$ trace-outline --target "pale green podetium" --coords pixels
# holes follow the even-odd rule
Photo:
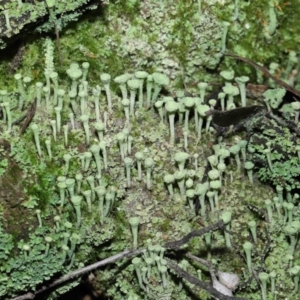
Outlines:
[[[52,128],[53,136],[54,141],[57,141],[57,135],[56,124],[56,120],[50,120],[50,124]]]
[[[99,203],[99,212],[101,225],[103,225],[104,221],[104,199],[106,192],[106,191],[105,187],[101,186],[97,186],[95,189],[95,191],[97,195]]]
[[[69,164],[72,157],[69,153],[66,154],[65,155],[64,153],[63,158],[65,162],[65,175],[67,175],[69,171]]]
[[[70,237],[71,247],[68,254],[69,258],[73,257],[76,246],[80,240],[81,238],[81,236],[75,232],[74,231]]]
[[[184,152],[178,152],[176,153],[174,158],[178,165],[179,171],[183,171],[185,166],[186,161],[189,159],[190,155],[188,153]]]
[[[88,208],[88,212],[91,213],[92,211],[91,202],[92,202],[91,198],[92,192],[91,190],[85,190],[87,191],[83,191],[82,193],[86,200]]]
[[[160,118],[162,124],[164,120],[164,116],[163,105],[165,103],[161,100],[157,100],[154,104],[154,106],[157,108]]]
[[[66,72],[71,79],[72,81],[71,90],[76,91],[77,91],[78,81],[78,80],[82,75],[82,71],[80,69],[78,64],[72,64],[68,70]]]
[[[84,176],[80,173],[78,173],[75,175],[76,183],[76,190],[77,194],[80,194],[81,192],[81,188],[83,177]]]
[[[230,153],[234,155],[238,170],[242,169],[241,168],[241,161],[239,156],[240,150],[240,145],[238,144],[236,144],[232,146],[229,149]]]
[[[221,217],[225,225],[225,231],[224,231],[226,246],[229,249],[233,248],[232,247],[230,237],[230,232],[229,234],[230,228],[231,216],[231,212],[227,211],[229,212],[224,212]]]
[[[7,118],[8,127],[7,132],[11,132],[12,126],[12,121],[10,107],[10,103],[8,102],[3,102],[2,105],[4,107]]]
[[[197,112],[199,115],[198,125],[197,129],[198,137],[197,136],[198,142],[201,139],[203,123],[206,116],[206,112],[210,110],[210,109],[208,105],[200,104],[198,105],[197,106]]]
[[[9,9],[5,9],[4,11],[3,9],[3,13],[5,18],[5,23],[7,30],[7,31],[11,31],[12,29],[10,22]]]
[[[97,132],[98,137],[99,141],[102,141],[104,139],[104,135],[105,125],[103,122],[99,121],[97,121],[94,125],[94,127]]]
[[[295,118],[294,120],[295,124],[298,124],[299,120],[300,110],[300,102],[296,101],[294,102],[292,102],[291,105],[295,112]]]
[[[114,199],[114,194],[110,192],[107,192],[105,195],[105,204],[106,204],[105,206],[104,217],[107,217],[111,208],[112,208],[113,203]]]
[[[88,151],[84,152],[83,156],[84,158],[83,171],[86,171],[84,172],[88,171],[91,161],[92,157],[92,153]]]
[[[82,90],[78,92],[78,96],[80,100],[80,114],[83,115],[85,114],[87,104],[86,106],[86,99],[87,95],[85,91],[83,90]]]
[[[39,224],[39,227],[42,227],[41,210],[40,209],[36,209],[36,212]]]
[[[193,212],[194,210],[194,204],[195,190],[193,189],[188,189],[186,192],[186,197],[190,207]]]
[[[71,89],[68,93],[69,101],[70,99],[71,108],[73,112],[73,113],[77,114],[77,100],[76,102],[77,96],[77,92],[78,91],[74,90]]]
[[[240,153],[241,151],[242,158],[245,164],[246,160],[246,149],[248,142],[247,140],[239,140],[238,145],[239,143],[240,149]]]
[[[39,156],[41,157],[42,154],[41,151],[39,136],[39,126],[35,123],[31,125],[31,128],[33,132],[35,142],[37,150]]]
[[[274,296],[275,292],[275,285],[276,281],[275,283],[278,274],[276,274],[276,273],[274,270],[270,272],[269,275],[269,276],[271,280],[271,292]]]
[[[245,170],[246,169],[249,180],[252,185],[253,185],[253,173],[254,163],[250,161],[246,161],[244,165]]]
[[[89,125],[88,120],[89,122],[89,116],[87,115],[84,115],[80,116],[80,121],[82,122],[86,138],[86,144],[89,145],[90,141],[90,136]]]
[[[145,160],[146,176],[146,181],[147,189],[150,190],[151,188],[151,176],[152,170],[154,166],[154,160],[151,158],[146,158]]]
[[[74,207],[76,212],[76,216],[77,220],[76,227],[79,228],[81,224],[81,206],[82,196],[76,195],[71,197],[71,201]]]
[[[54,108],[56,115],[56,124],[57,132],[60,133],[61,129],[61,114],[62,108],[57,106],[58,107],[54,107]]]
[[[94,202],[95,196],[95,177],[92,175],[90,175],[86,177],[86,180],[88,183],[92,192],[92,199]]]
[[[144,160],[144,154],[141,152],[139,151],[135,153],[136,163],[137,161],[138,177],[138,181],[141,181],[142,179],[142,163]]]
[[[211,211],[213,214],[215,210],[214,199],[215,191],[209,190],[206,194],[208,198],[210,205]]]
[[[200,215],[203,217],[205,217],[206,213],[205,200],[205,196],[208,190],[209,186],[209,182],[206,182],[202,184],[200,183],[199,182],[196,186],[195,194],[198,196],[198,200],[200,203],[201,210],[200,211]]]
[[[139,87],[138,100],[139,108],[140,110],[143,106],[144,105],[143,100],[143,88],[144,80],[147,78],[148,74],[147,72],[143,71],[137,71],[135,72],[135,76],[139,81]]]
[[[270,171],[273,172],[272,162],[271,157],[271,151],[268,147],[267,149],[263,149],[265,150],[263,151],[266,155]]]
[[[57,214],[54,218],[55,225],[56,229],[56,232],[59,232],[60,230],[60,223],[61,217],[58,215]]]
[[[198,86],[199,90],[200,102],[200,104],[204,102],[204,100],[206,89],[208,85],[206,82],[199,82],[197,86]]]
[[[164,177],[164,182],[166,183],[167,187],[170,197],[173,197],[174,193],[173,188],[173,184],[175,179],[173,174],[166,174]]]
[[[48,86],[44,86],[42,89],[44,93],[45,101],[46,105],[46,109],[49,109],[50,107],[50,88]]]
[[[69,126],[66,124],[67,125],[63,125],[64,137],[65,148],[66,147],[68,147],[68,136]]]
[[[27,97],[22,83],[22,75],[19,73],[18,73],[14,75],[15,80],[17,81],[18,87],[18,91],[20,95],[19,99],[19,103],[18,108],[20,110],[23,108],[24,102],[25,101]]]
[[[70,197],[73,197],[75,194],[75,179],[71,178],[69,178],[65,180],[65,183],[67,187],[69,194]]]
[[[294,254],[297,242],[297,238],[298,230],[300,230],[291,225],[287,225],[284,229],[285,234],[289,236],[290,241],[289,252],[289,253],[292,257]]]
[[[105,73],[100,75],[100,79],[103,84],[106,93],[108,108],[109,111],[113,110],[112,109],[112,104],[111,95],[110,86],[111,76],[109,74]]]
[[[185,180],[186,172],[184,170],[182,171],[177,170],[174,174],[174,177],[176,181],[179,188],[180,194],[183,199],[185,196]]]
[[[261,282],[262,294],[262,298],[263,300],[267,300],[267,284],[269,277],[269,275],[268,274],[264,272],[260,272],[258,275],[259,278]]]
[[[224,21],[222,23],[223,30],[221,42],[221,53],[224,53],[226,50],[226,43],[227,35],[230,24],[230,22]]]
[[[67,257],[68,251],[69,253],[69,248],[68,246],[64,244],[64,245],[61,246],[62,254],[63,252],[62,259],[62,264],[64,263]]]
[[[160,92],[163,87],[168,85],[170,81],[168,77],[165,74],[161,73],[153,73],[152,76],[152,78],[154,82],[154,90],[152,96],[152,104],[156,101],[158,96]]]
[[[127,82],[130,78],[131,77],[130,74],[126,73],[126,74],[121,75],[115,78],[114,77],[114,82],[118,84],[121,91],[122,97],[122,99],[127,99],[128,97],[128,93],[126,84]]]
[[[168,114],[170,130],[170,144],[174,144],[175,140],[175,124],[174,124],[176,112],[178,111],[179,105],[179,104],[174,101],[168,101],[165,107]]]
[[[116,136],[119,146],[119,148],[122,161],[124,161],[125,156],[124,149],[124,144],[126,144],[126,137],[124,133],[122,132],[121,132],[117,134],[117,138]]]
[[[137,257],[136,256],[133,260],[132,258],[132,263],[136,272],[138,279],[139,285],[142,290],[146,290],[146,289],[143,283],[141,271],[141,258]]]
[[[58,73],[56,72],[51,72],[49,75],[49,76],[52,81],[54,85],[53,102],[54,105],[56,106],[58,103],[57,99],[58,83]]]
[[[238,95],[239,95],[239,91],[238,87],[235,86],[230,83],[226,82],[224,87],[222,88],[223,92],[227,95],[227,101],[226,108],[227,110],[234,109],[236,107],[234,103],[234,97]]]
[[[248,222],[248,226],[254,241],[254,243],[257,243],[257,230],[256,232],[257,225],[255,220],[250,221]]]
[[[246,84],[249,80],[250,78],[247,76],[243,76],[239,77],[236,77],[235,80],[238,85],[240,91],[241,101],[242,107],[246,107]]]
[[[90,149],[90,150],[94,157],[96,164],[98,174],[101,178],[102,175],[101,170],[102,167],[101,163],[100,150],[100,146],[98,145],[92,145]]]
[[[50,160],[52,160],[52,156],[51,145],[51,141],[52,140],[49,139],[45,140],[45,143],[48,155]]]
[[[214,192],[214,197],[215,207],[217,210],[219,206],[219,202],[218,193],[221,188],[221,181],[219,180],[213,180],[209,182],[210,186],[210,187],[213,192]]]
[[[123,107],[124,111],[127,124],[131,123],[130,122],[130,100],[126,98],[122,99],[121,103]]]
[[[133,164],[133,160],[129,157],[125,157],[124,160],[124,164],[126,172],[127,186],[129,189],[131,186],[131,168]]]
[[[147,77],[146,84],[146,106],[149,107],[151,106],[152,91],[153,87],[153,79],[152,75],[149,74]],[[156,101],[155,99],[154,103]]]
[[[30,245],[26,244],[24,244],[22,248],[24,250],[24,254],[25,262],[28,258],[28,252],[29,254],[31,249]]]
[[[108,168],[108,164],[107,153],[106,148],[107,144],[106,146],[106,141],[102,140],[99,144],[100,150],[102,153],[104,168],[107,172]]]
[[[97,85],[95,89],[94,87],[92,90],[93,95],[93,99],[95,107],[96,122],[99,122],[100,120],[100,116],[99,112],[100,110],[99,103],[100,99],[101,89],[99,85]]]
[[[142,266],[142,279],[145,284],[148,284],[149,283],[147,279],[147,275],[148,269],[145,265],[143,268]]]
[[[185,97],[184,96],[183,101],[185,108],[185,113],[184,130],[187,131],[188,131],[189,117],[190,112],[193,108],[195,105],[195,99],[192,97]],[[197,126],[196,127],[197,129]]]
[[[214,155],[212,155],[208,157],[207,158],[208,161],[212,169],[216,169],[218,164],[218,156],[217,156],[213,154]]]
[[[268,200],[265,200],[266,210],[267,208],[268,220],[270,222],[272,222],[272,201],[270,199],[266,199]]]
[[[295,266],[289,270],[289,272],[292,276],[293,278],[294,286],[293,295],[296,295],[298,291],[299,286],[300,270],[300,266],[298,265]]]
[[[86,81],[88,72],[90,65],[88,62],[83,62],[82,65],[82,70],[83,68],[82,75],[82,82]]]
[[[58,89],[57,91],[58,101],[58,105],[56,106],[63,107],[64,98],[65,94],[65,90],[63,89]]]
[[[251,251],[253,247],[253,246],[250,242],[246,242],[243,244],[243,248],[245,252],[246,256],[247,264],[249,272],[249,274],[252,274],[252,264]]]
[[[47,257],[49,253],[50,245],[53,240],[52,237],[48,236],[45,237],[46,244],[45,257]]]
[[[133,217],[129,218],[129,224],[130,224],[133,237],[133,249],[137,249],[138,241],[137,242],[138,238],[138,226],[140,222],[139,218],[137,217]]]
[[[134,139],[133,136],[129,135],[127,139],[127,152],[130,156],[132,152],[132,143]]]
[[[225,109],[225,100],[226,94],[224,92],[220,92],[218,95],[218,99],[220,100],[221,108],[222,111],[226,110]]]
[[[163,288],[167,288],[167,279],[166,275],[167,271],[167,267],[165,266],[160,266],[159,269],[160,274],[161,272],[162,280]]]
[[[135,101],[138,89],[139,89],[140,84],[139,80],[135,79],[130,79],[132,80],[128,80],[127,84],[130,92],[130,115],[133,116],[134,114]]]

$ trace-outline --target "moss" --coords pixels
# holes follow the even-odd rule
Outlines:
[[[34,197],[34,198],[38,200],[38,205],[40,209],[44,210],[49,203],[53,194],[53,192],[52,188],[55,184],[54,175],[53,173],[53,176],[49,176],[48,170],[46,171],[40,171],[35,174],[34,180],[34,184],[28,182],[25,186],[26,187],[28,196]]]
[[[134,21],[136,17],[140,10],[140,1],[138,0],[130,0],[125,2],[118,0],[120,1],[117,1],[112,9],[123,16],[125,15],[126,18],[132,19],[134,26]]]
[[[169,219],[166,219],[160,224],[160,228],[162,232],[169,232],[171,229],[171,223]]]
[[[115,238],[118,239],[118,238],[122,238],[123,235],[124,237],[124,230],[129,227],[128,221],[126,217],[126,216],[125,212],[117,209],[115,209],[114,214],[114,218],[116,222],[115,234]]]

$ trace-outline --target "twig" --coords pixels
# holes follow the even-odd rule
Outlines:
[[[59,30],[57,25],[55,21],[54,27],[55,25],[55,31],[57,43],[58,50],[59,56],[60,64],[63,64],[63,60],[61,50],[61,46],[60,39]]]
[[[11,299],[14,300],[22,300],[33,299],[35,298],[35,294],[31,293],[28,293],[21,296],[18,296],[18,297]]]
[[[113,263],[118,260],[135,256],[141,254],[145,249],[139,249],[135,250],[126,250],[122,252],[88,266],[84,267],[73,272],[65,275],[46,286],[44,286],[40,289],[34,293],[29,293],[17,297],[10,300],[19,300],[34,299],[36,295],[47,290],[63,283],[75,277],[80,276],[88,272],[90,272],[100,267],[108,264]],[[221,220],[205,228],[199,230],[193,231],[188,234],[180,240],[166,243],[164,246],[166,248],[170,248],[174,249],[178,248],[188,242],[191,238],[199,236],[218,229],[224,229],[224,224],[223,220]],[[233,299],[240,299],[238,298],[220,298],[220,293],[216,291],[218,296],[220,300]],[[192,279],[195,278],[187,273]]]
[[[65,275],[46,286],[44,286],[40,289],[34,293],[28,293],[24,295],[11,299],[12,300],[17,300],[34,299],[36,295],[47,290],[63,283],[75,277],[79,276],[103,266],[108,264],[113,263],[118,260],[122,259],[126,257],[130,257],[135,256],[141,253],[142,253],[143,249],[138,249],[136,250],[127,250],[100,261],[93,264],[77,270],[71,273]]]
[[[261,266],[263,265],[269,252],[271,249],[271,239],[270,234],[266,225],[265,223],[265,228],[264,226],[266,236],[267,242],[263,251],[263,254],[261,258]]]
[[[8,70],[9,75],[12,75],[19,67],[22,61],[25,50],[25,45],[23,40],[21,40],[21,42],[19,46],[18,47],[17,53],[14,56],[9,66],[9,72]]]
[[[243,61],[251,65],[257,69],[258,69],[261,71],[276,82],[278,84],[284,88],[300,98],[300,92],[295,89],[291,86],[280,79],[279,79],[272,74],[264,67],[247,58],[243,57],[230,53],[226,53],[223,55],[231,57],[235,59]]]
[[[213,267],[212,266],[212,263],[211,262],[198,257],[190,253],[187,253],[186,256],[196,261],[209,268]]]
[[[26,118],[25,121],[22,126],[21,130],[21,134],[25,134],[24,133],[28,127],[35,114],[37,101],[37,99],[36,97],[30,106],[27,112]]]
[[[202,229],[193,231],[189,233],[184,237],[181,239],[177,241],[175,241],[169,242],[164,245],[165,248],[170,248],[174,249],[178,248],[183,245],[187,243],[190,239],[194,237],[201,236],[212,231],[214,231],[218,229],[224,229],[224,224],[223,220],[221,220],[217,222]]]
[[[245,298],[233,297],[228,296],[224,295],[215,289],[209,284],[205,282],[201,281],[195,277],[191,275],[178,266],[177,264],[170,260],[171,259],[166,258],[168,267],[173,270],[180,276],[184,279],[193,284],[207,291],[213,296],[217,297],[220,300],[245,300]]]

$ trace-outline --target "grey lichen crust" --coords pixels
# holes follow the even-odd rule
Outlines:
[[[88,10],[95,9],[105,1],[91,0],[61,1],[49,0],[45,1],[41,0],[37,1],[11,0],[2,0],[0,3],[0,49],[2,49],[17,38],[25,38],[26,34],[31,34],[36,31],[39,32],[47,32],[54,31],[56,25],[60,31],[70,22],[78,20],[78,17]]]

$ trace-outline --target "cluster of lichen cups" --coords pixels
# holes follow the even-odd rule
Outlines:
[[[97,207],[100,223],[104,224],[116,200],[116,190],[114,186],[107,186],[102,174],[107,171],[110,158],[106,148],[111,145],[111,139],[106,139],[109,115],[115,107],[122,108],[125,118],[124,128],[113,139],[118,146],[121,160],[124,165],[126,182],[122,183],[129,189],[132,185],[131,175],[135,167],[138,181],[143,181],[143,171],[146,175],[145,183],[148,190],[152,190],[151,174],[156,162],[143,151],[136,151],[133,159],[133,138],[130,133],[131,124],[134,120],[136,111],[152,106],[156,108],[161,122],[169,125],[170,144],[175,145],[175,117],[178,116],[179,124],[183,123],[184,149],[188,152],[178,151],[173,157],[179,169],[173,173],[166,173],[164,179],[170,198],[174,197],[175,190],[178,189],[180,198],[189,205],[191,211],[196,210],[194,205],[196,198],[200,203],[200,215],[206,221],[208,209],[212,212],[219,209],[219,196],[224,182],[233,177],[226,172],[228,157],[234,158],[238,170],[245,170],[252,185],[254,164],[250,161],[251,155],[246,154],[247,141],[242,140],[228,148],[221,142],[213,146],[214,154],[207,158],[211,170],[208,173],[209,180],[199,184],[199,153],[189,154],[188,136],[191,129],[189,112],[193,112],[195,133],[199,141],[204,130],[207,134],[214,130],[210,127],[211,117],[206,116],[207,111],[214,108],[217,100],[209,101],[210,106],[204,104],[205,91],[207,87],[207,83],[199,83],[199,97],[186,97],[178,92],[178,102],[171,97],[158,97],[161,89],[169,84],[169,80],[164,74],[154,73],[150,75],[146,72],[139,71],[132,75],[126,74],[116,77],[113,81],[119,85],[122,97],[114,104],[110,86],[111,78],[108,73],[100,76],[107,103],[100,103],[101,89],[99,85],[91,89],[86,80],[89,67],[89,63],[83,63],[82,68],[74,62],[66,72],[72,81],[69,92],[59,87],[57,72],[46,74],[46,86],[40,82],[36,83],[37,109],[45,107],[49,110],[54,109],[55,119],[51,120],[52,138],[48,136],[45,142],[46,154],[40,141],[40,125],[36,122],[31,125],[37,154],[52,161],[52,144],[57,143],[63,127],[63,137],[64,147],[68,150],[70,131],[76,130],[79,125],[85,138],[85,144],[90,147],[86,152],[76,155],[69,153],[63,155],[64,165],[61,176],[57,177],[57,189],[60,200],[60,212],[70,203],[66,201],[68,197],[76,212],[76,228],[80,228],[84,219],[81,212],[82,200],[86,200],[88,213],[92,213],[94,202],[98,201]],[[164,247],[152,246],[149,240],[148,252],[144,252],[144,264],[141,265],[141,258],[135,257],[133,261],[140,287],[145,291],[151,271],[151,267],[155,262],[160,273],[163,287],[167,286],[166,272],[167,272],[166,262],[163,258]],[[282,219],[286,226],[284,230],[290,241],[289,254],[294,255],[299,229],[299,220],[293,220],[293,211],[297,196],[292,197],[287,190],[287,202],[283,201],[282,191],[278,186],[278,195],[274,201],[278,219]],[[246,106],[245,97],[245,84],[247,77],[236,78],[239,89],[228,82],[233,79],[233,72],[220,74],[228,81],[219,96],[222,109],[235,107],[233,97],[241,94],[242,106]],[[21,74],[16,74],[19,97],[19,108],[23,108],[29,93],[24,88],[24,84],[30,83],[30,78],[22,78]],[[262,285],[263,298],[266,299],[266,281],[271,278],[272,293],[275,293],[275,276],[262,272],[259,275]],[[226,225],[225,242],[228,249],[232,249],[230,233],[231,212],[226,212],[222,217]],[[138,247],[138,232],[139,218],[134,216],[129,219],[133,237],[133,249]],[[70,238],[70,248],[65,243],[63,250],[71,259],[80,236],[72,234]],[[253,244],[247,241],[243,246],[246,254],[248,270],[252,275],[251,252]],[[290,261],[290,271],[294,279],[296,293],[298,289],[299,267]],[[5,116],[8,125],[7,130],[12,131],[12,120],[9,105],[4,104]],[[78,159],[81,170],[70,176],[70,161]],[[266,206],[269,222],[273,222],[272,201],[266,200]],[[254,220],[248,224],[255,244],[257,241],[256,224]],[[46,246],[45,255],[48,255],[52,240],[51,236],[45,236]],[[69,123],[62,125],[62,114],[68,111]],[[62,221],[59,216],[55,216],[55,222],[58,232]],[[42,226],[41,210],[36,210],[39,226]],[[92,109],[95,113],[95,122],[90,122]],[[30,249],[25,244],[23,248],[25,257]],[[187,170],[186,165],[194,165],[193,169]],[[2,92],[2,100],[6,98],[6,93]],[[211,242],[207,235],[206,239],[207,245]],[[85,176],[89,170],[92,175]],[[84,190],[82,185],[90,187]],[[205,204],[208,199],[209,209]],[[92,98],[88,95],[92,90]],[[285,213],[281,215],[282,207]]]

